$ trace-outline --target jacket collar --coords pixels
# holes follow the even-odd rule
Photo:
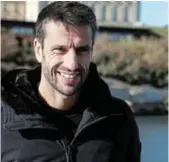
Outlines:
[[[56,128],[57,121],[49,122],[44,115],[45,114],[49,114],[51,119],[55,119],[59,120],[60,117],[59,114],[52,112],[48,112],[47,108],[42,109],[36,97],[36,92],[35,94],[34,90],[40,80],[41,67],[40,66],[32,70],[19,70],[11,72],[4,77],[2,85],[4,90],[3,95],[3,99],[6,103],[5,109],[5,117],[4,119],[5,127],[8,127],[8,129],[17,129],[34,128],[43,127],[48,128],[52,128],[50,129]],[[81,126],[98,119],[104,117],[111,115],[122,115],[120,111],[116,106],[116,103],[113,107],[112,101],[112,97],[107,84],[100,78],[95,64],[91,63],[88,78],[84,84],[82,88],[82,99],[84,99],[86,103],[86,110],[84,111],[83,118],[81,122]],[[12,90],[12,92],[6,87],[8,85]],[[39,109],[38,113],[34,110]],[[42,111],[46,111],[45,113]],[[41,112],[43,113],[42,116]]]

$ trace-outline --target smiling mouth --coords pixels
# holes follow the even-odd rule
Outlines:
[[[78,73],[74,74],[67,74],[59,72],[58,72],[61,76],[67,79],[74,79],[81,74]]]

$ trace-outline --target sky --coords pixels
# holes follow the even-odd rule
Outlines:
[[[150,26],[164,26],[168,24],[168,2],[160,1],[141,1],[141,18],[140,18],[142,23]]]

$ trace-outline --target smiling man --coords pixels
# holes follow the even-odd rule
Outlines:
[[[89,67],[91,61],[93,41],[92,38],[92,28],[88,25],[83,25],[79,24],[75,26],[72,23],[70,26],[66,27],[62,20],[56,20],[50,20],[45,26],[46,30],[45,31],[45,38],[43,44],[39,43],[42,38],[41,34],[37,33],[37,37],[34,42],[36,58],[40,62],[42,66],[41,77],[41,81],[39,87],[39,91],[42,96],[47,102],[50,106],[55,107],[59,109],[68,109],[72,107],[75,103],[77,99],[80,88],[83,84],[88,75]]]
[[[2,162],[20,161],[29,162],[140,162],[141,145],[138,128],[130,108],[124,101],[112,96],[107,84],[100,78],[95,64],[91,62],[96,30],[96,18],[92,10],[87,6],[81,3],[75,2],[58,1],[52,3],[47,6],[39,13],[36,24],[36,35],[34,41],[34,49],[36,58],[40,65],[34,69],[17,69],[9,72],[3,77],[1,82],[2,88],[1,92],[2,98],[1,102],[2,106],[1,111],[2,137],[1,158]]]

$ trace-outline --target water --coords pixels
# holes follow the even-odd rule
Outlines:
[[[168,162],[168,123],[167,116],[153,116],[149,117],[145,116],[146,117],[136,117],[136,120],[138,124],[140,132],[140,138],[142,142],[142,149],[141,162]]]

